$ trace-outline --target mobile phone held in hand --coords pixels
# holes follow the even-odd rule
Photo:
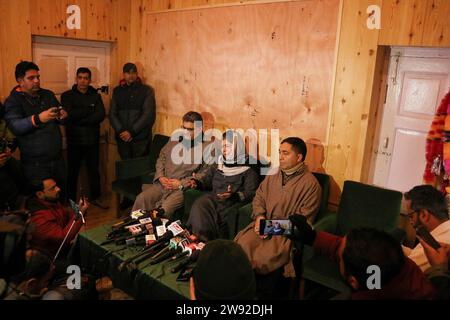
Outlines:
[[[436,250],[440,248],[442,246],[436,240],[429,232],[424,226],[421,225],[416,228],[416,235],[423,239],[424,241]]]
[[[273,236],[278,235],[290,235],[292,231],[292,226],[291,221],[287,219],[283,220],[278,219],[276,220],[275,220],[264,219],[260,220],[260,235],[269,235]]]

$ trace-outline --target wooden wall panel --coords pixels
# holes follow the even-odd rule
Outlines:
[[[25,1],[30,3],[31,32],[35,35],[50,36],[75,38],[80,39],[86,39],[88,22],[87,7],[87,0],[40,0],[38,1]],[[66,25],[66,21],[68,16],[66,12],[68,6],[73,4],[80,6],[81,12],[81,30],[69,30]]]
[[[118,84],[119,81],[122,77],[122,65],[130,60],[130,42],[131,34],[130,30],[131,10],[131,4],[129,0],[112,0],[112,16],[114,17],[111,22],[112,36],[112,40],[114,41],[111,56],[111,89]]]
[[[114,22],[117,18],[113,13],[119,14],[123,14],[119,11],[113,12],[113,7],[114,3],[117,4],[120,2],[109,0],[87,0],[87,10],[86,15],[83,15],[88,22],[86,30],[87,34],[86,35],[86,39],[112,41],[115,33],[112,28]]]
[[[380,45],[425,46],[445,47],[450,45],[450,1],[446,0],[383,0],[382,15],[382,27],[379,42]]]
[[[333,176],[338,185],[342,186],[344,181],[349,179],[359,181],[361,177],[369,118],[370,107],[372,98],[372,92],[377,54],[378,30],[369,30],[366,25],[368,16],[366,12],[368,6],[372,4],[381,5],[381,0],[374,1],[370,0],[362,1],[344,0],[343,4],[339,46],[331,121],[325,168],[327,173]],[[339,198],[338,189],[332,188],[331,193],[331,202],[337,202]]]
[[[191,109],[210,112],[215,115],[217,121],[236,128],[279,128],[282,136],[297,135],[306,139],[316,139],[324,143],[328,118],[328,109],[333,70],[335,40],[337,25],[339,0],[305,1],[217,8],[148,14],[143,36],[143,56],[144,74],[148,82],[155,87],[159,112],[175,115],[180,115]]]
[[[450,1],[446,0],[427,0],[426,17],[424,27],[422,44],[427,46],[450,47]]]
[[[51,36],[106,41],[114,41],[116,31],[114,28],[114,6],[119,2],[115,0],[42,0],[38,1],[30,1],[30,15],[33,35]],[[66,25],[67,16],[69,16],[66,12],[67,7],[72,4],[80,6],[81,12],[81,30],[69,30]]]
[[[383,0],[382,18],[381,22],[382,28],[380,34],[380,44],[390,45],[395,43],[397,45],[420,45],[422,41],[424,23],[427,5],[427,0]]]
[[[15,65],[21,60],[31,60],[32,55],[31,44],[31,32],[29,15],[25,14],[29,11],[29,6],[28,1],[16,1],[0,0],[0,7],[1,16],[0,41],[2,47],[0,51],[1,71],[0,75],[2,79],[0,89],[0,97],[2,102],[8,96],[12,88],[17,84],[14,75]]]
[[[235,4],[257,2],[262,2],[257,0],[243,0],[239,1],[233,0],[144,0],[147,11],[157,11],[172,10],[188,8],[199,7],[220,5],[227,4]]]

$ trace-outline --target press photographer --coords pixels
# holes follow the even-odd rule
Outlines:
[[[51,257],[55,256],[61,244],[67,235],[65,245],[62,249],[63,254],[69,248],[69,244],[73,241],[82,227],[83,221],[79,216],[72,208],[64,206],[59,199],[61,190],[53,178],[46,178],[46,179],[33,181],[32,186],[34,196],[27,201],[26,208],[31,211],[32,238],[30,242],[30,247],[46,253]],[[86,216],[89,203],[85,198],[79,200],[79,208],[82,214]]]

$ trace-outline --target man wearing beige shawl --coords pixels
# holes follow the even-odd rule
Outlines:
[[[159,207],[164,209],[166,218],[171,218],[174,212],[183,206],[184,199],[183,190],[190,188],[192,178],[194,173],[198,179],[202,178],[208,167],[200,157],[200,161],[193,161],[195,157],[195,148],[201,147],[203,151],[209,143],[203,142],[201,137],[196,140],[195,126],[195,122],[201,123],[202,119],[201,115],[195,111],[190,111],[183,116],[182,123],[182,133],[191,138],[186,140],[184,136],[178,141],[169,141],[162,149],[156,163],[156,171],[154,175],[153,184],[143,184],[142,191],[137,197],[134,203],[132,211],[142,209],[147,210],[151,210]],[[174,152],[182,147],[181,150],[186,157],[187,161],[180,163],[176,163],[174,157],[181,154],[178,152]],[[202,135],[201,129],[198,134]]]
[[[245,251],[256,273],[262,275],[270,273],[284,267],[284,275],[292,278],[295,274],[291,261],[291,252],[292,244],[290,240],[282,236],[276,236],[268,237],[259,235],[259,225],[261,219],[288,219],[289,215],[298,214],[306,216],[309,223],[311,224],[319,208],[321,195],[321,187],[304,162],[307,152],[306,144],[302,139],[295,137],[285,138],[281,143],[279,152],[280,162],[280,168],[277,173],[266,177],[257,190],[252,204],[253,210],[252,216],[254,221],[237,235],[235,240]]]

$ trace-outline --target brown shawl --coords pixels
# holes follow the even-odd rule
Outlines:
[[[309,222],[311,223],[320,206],[321,188],[315,177],[309,171],[306,164],[299,169],[299,173],[287,182],[285,186],[282,185],[282,172],[280,171],[274,175],[266,177],[257,190],[255,197],[252,204],[253,208],[253,217],[260,214],[265,214],[267,219],[286,219],[293,214],[301,214],[307,217]],[[266,239],[262,240],[254,231],[254,222],[253,222],[243,230],[236,236],[235,240],[243,248],[250,260],[255,271],[260,274],[266,274],[276,270],[281,267],[286,266],[291,260],[291,241],[283,236],[274,236],[270,239]],[[286,276],[296,276],[291,265],[285,269]]]

